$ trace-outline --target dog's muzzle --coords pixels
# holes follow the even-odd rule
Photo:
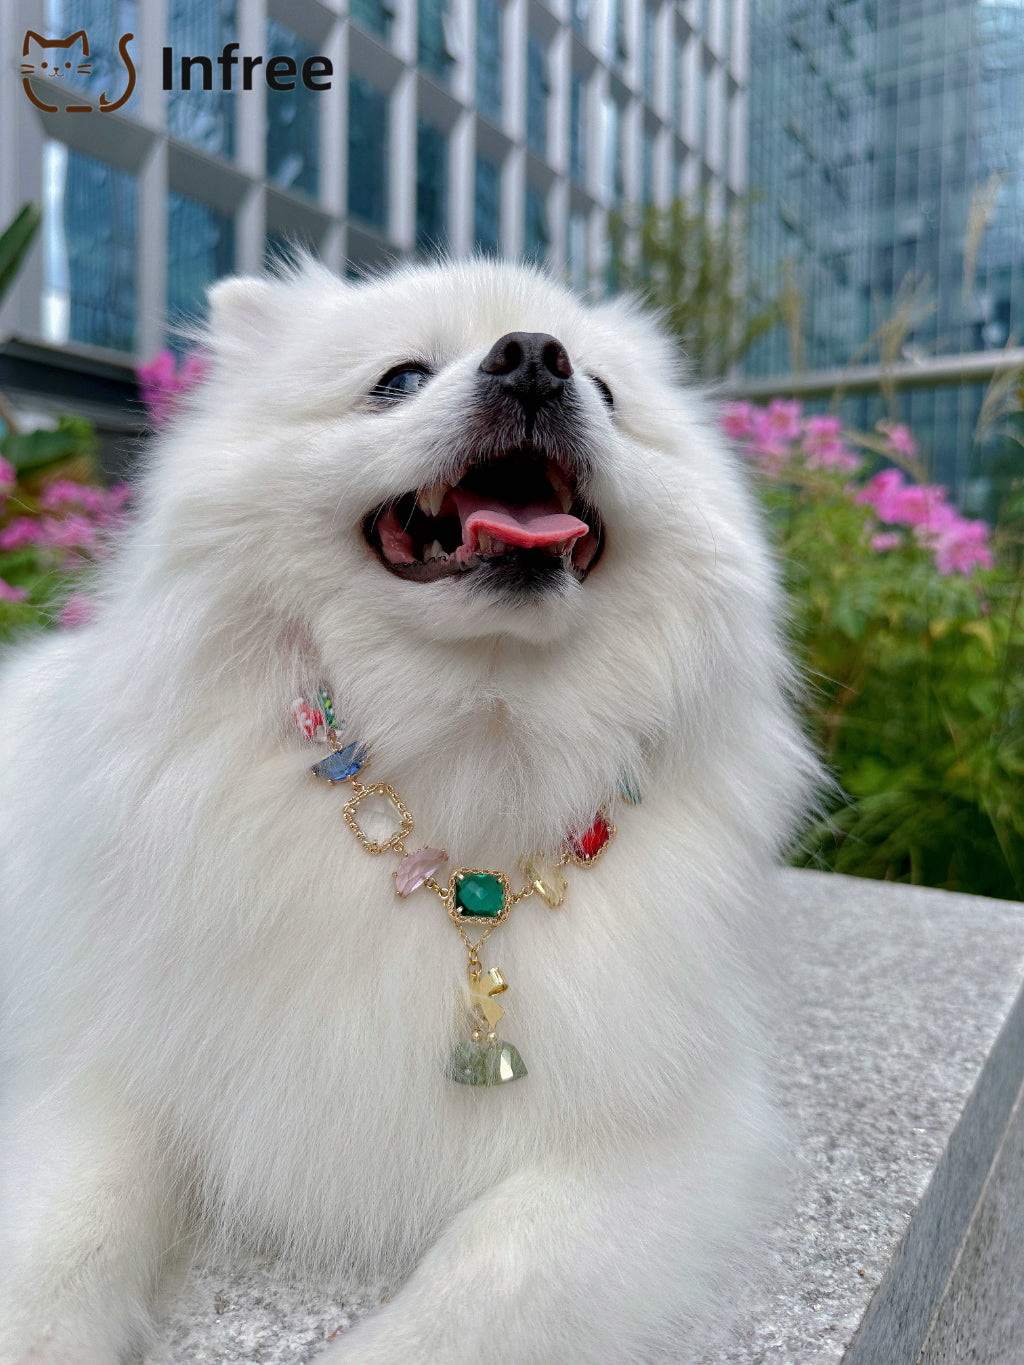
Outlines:
[[[407,492],[374,509],[363,521],[363,534],[387,569],[399,576],[419,583],[471,574],[483,585],[533,592],[559,584],[567,573],[582,582],[599,558],[604,539],[600,516],[579,490],[590,469],[580,435],[582,414],[571,361],[561,342],[546,333],[508,332],[493,345],[478,368],[476,403],[454,445],[470,453],[455,459],[455,479]]]

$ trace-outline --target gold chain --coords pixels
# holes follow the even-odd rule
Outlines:
[[[353,795],[352,803],[347,803],[344,812],[345,822],[365,850],[374,856],[391,851],[403,858],[409,856],[404,841],[413,830],[413,817],[392,786],[386,783],[364,785],[353,776],[348,779]],[[505,904],[501,913],[484,931],[474,944],[455,910],[451,886],[444,887],[432,876],[427,877],[422,884],[440,899],[467,949],[467,971],[472,981],[479,980],[482,970],[478,952],[494,930],[506,920],[514,905],[538,893],[534,882],[526,882],[517,892],[512,892],[510,884],[503,874],[491,872],[487,874],[501,881],[506,891]],[[400,831],[380,842],[369,839],[360,827],[349,805],[373,793],[384,793],[393,804],[403,822]],[[342,747],[334,726],[328,728],[328,741],[333,752]],[[558,869],[575,860],[564,845],[561,854],[554,864]],[[608,843],[614,838],[615,827],[609,819],[607,823],[609,834]],[[581,865],[585,866],[599,857],[599,853]]]
[[[528,1074],[516,1047],[499,1039],[495,1028],[505,1012],[496,999],[509,988],[500,970],[493,966],[485,973],[479,956],[482,946],[518,903],[538,893],[553,909],[562,905],[567,885],[564,877],[551,875],[551,868],[560,869],[570,862],[584,868],[593,865],[613,840],[617,831],[608,814],[601,810],[586,838],[576,846],[566,837],[557,860],[533,857],[521,861],[519,870],[529,879],[514,893],[509,879],[500,871],[455,866],[445,887],[432,874],[418,881],[419,874],[431,867],[436,872],[449,863],[448,855],[438,848],[419,850],[428,859],[405,880],[396,879],[395,894],[403,897],[422,886],[438,896],[467,951],[470,1040],[456,1048],[447,1073],[452,1080],[471,1085],[495,1085]],[[312,771],[331,782],[349,782],[353,796],[343,806],[343,819],[362,847],[373,856],[393,851],[401,860],[411,857],[405,845],[414,828],[413,816],[393,787],[385,782],[366,784],[356,779],[369,763],[365,746],[354,743],[345,746],[339,764],[326,759],[314,765]],[[377,793],[387,798],[400,820],[399,829],[374,841],[362,830],[357,817],[359,802]],[[494,912],[495,901],[484,901],[475,917],[467,908],[467,884],[472,877],[477,888],[488,881],[501,888],[502,902],[500,912]],[[332,754],[342,750],[328,693],[322,687],[317,694],[323,708],[326,734]],[[475,942],[470,938],[460,913],[460,892],[467,918],[491,919]],[[292,711],[303,726],[311,720],[308,705],[299,699]],[[625,800],[634,802],[619,784]],[[600,832],[596,843],[588,836]]]

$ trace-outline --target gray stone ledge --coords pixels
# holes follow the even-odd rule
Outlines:
[[[825,1365],[952,1365],[963,1360],[995,1365],[1024,1360],[1024,1258],[1020,1253],[1024,1205],[1024,1117],[1017,1103],[1024,1075],[1024,905],[808,872],[787,873],[788,900],[779,917],[779,1034],[766,1045],[777,1057],[779,1090],[797,1157],[789,1216],[772,1237],[770,1275],[747,1303],[730,1345],[713,1357],[713,1365]],[[295,1365],[313,1358],[327,1337],[379,1302],[379,1290],[369,1287],[330,1298],[280,1282],[269,1269],[249,1264],[196,1271],[169,1311],[160,1345],[147,1364]]]

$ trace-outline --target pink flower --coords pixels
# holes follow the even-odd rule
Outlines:
[[[841,423],[839,417],[831,414],[810,416],[803,424],[803,445],[809,468],[819,468],[834,469],[852,472],[860,467],[861,462],[841,439]]]
[[[4,579],[0,578],[0,601],[17,602],[24,601],[28,596],[28,589],[17,587],[7,583]]]
[[[751,420],[752,429],[747,446],[748,453],[769,473],[778,473],[792,457],[793,453],[791,442],[778,434],[778,425],[765,408],[754,408]]]
[[[4,458],[0,455],[0,494],[5,494],[14,490],[17,484],[17,473],[13,466]]]
[[[742,440],[752,435],[754,429],[752,419],[753,405],[749,402],[733,402],[724,405],[721,411],[720,423],[727,436],[735,440]]]
[[[790,401],[775,397],[770,402],[766,411],[767,425],[776,441],[793,442],[800,436],[801,430],[802,405],[797,401]]]
[[[905,457],[912,458],[918,454],[918,447],[916,441],[908,427],[903,424],[890,421],[881,421],[876,424],[876,429],[886,435],[896,451]]]
[[[806,461],[808,468],[820,468],[840,470],[847,472],[852,472],[860,468],[862,462],[840,441],[823,442],[818,449],[808,453]],[[805,449],[807,444],[805,439]]]
[[[897,521],[899,519],[893,513],[898,495],[906,487],[904,476],[900,470],[888,467],[872,477],[855,496],[855,501],[872,507],[882,521]]]
[[[200,354],[192,353],[185,357],[178,369],[174,355],[168,350],[163,350],[148,363],[138,367],[136,374],[139,382],[141,399],[147,408],[152,425],[157,426],[167,421],[173,414],[183,394],[196,385],[204,376],[207,366],[205,359]]]
[[[47,510],[54,510],[67,505],[80,506],[86,489],[86,485],[67,479],[60,479],[52,482],[44,489],[40,497],[40,506]]]
[[[45,544],[55,548],[95,550],[98,545],[97,527],[87,518],[79,514],[69,514],[62,518],[47,517],[40,519],[40,525],[44,528]]]
[[[40,498],[40,506],[47,511],[65,511],[70,508],[79,509],[73,524],[80,529],[86,520],[94,527],[111,531],[118,529],[124,522],[123,507],[132,493],[128,485],[121,484],[106,488],[65,479],[55,481],[47,486]],[[48,534],[50,544],[64,544],[63,533],[56,532],[51,518]],[[94,538],[87,541],[92,548]]]
[[[991,569],[994,565],[994,557],[987,543],[989,528],[985,521],[956,518],[935,535],[933,542],[936,566],[941,574],[957,573],[968,574],[976,567]]]
[[[869,542],[872,549],[878,552],[885,552],[899,547],[904,542],[901,534],[897,532],[881,532],[872,536]]]
[[[95,603],[84,593],[76,592],[67,599],[59,615],[60,625],[65,628],[73,628],[87,623],[95,617],[96,609]]]
[[[839,438],[841,431],[841,422],[839,416],[832,414],[817,414],[808,417],[804,422],[803,426],[805,445],[810,441],[833,440]]]
[[[889,508],[889,514],[883,519],[928,531],[933,531],[946,524],[957,514],[946,502],[946,489],[933,485],[912,485],[902,489],[894,495]]]
[[[47,544],[46,532],[41,522],[27,517],[17,517],[0,531],[0,551],[9,551],[35,545]]]

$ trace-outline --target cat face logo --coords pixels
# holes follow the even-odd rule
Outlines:
[[[31,88],[30,80],[31,76],[43,76],[55,81],[72,78],[72,74],[87,76],[92,72],[87,34],[83,29],[63,39],[48,39],[29,29],[24,38],[21,72],[25,93],[36,108],[48,113],[61,112],[61,105],[44,103]],[[105,91],[100,97],[98,104],[101,112],[112,112],[122,107],[130,97],[136,85],[136,70],[127,46],[135,36],[130,33],[121,36],[118,43],[118,51],[127,73],[127,87],[117,100],[110,101]],[[94,110],[89,104],[64,104],[63,112],[88,113]],[[37,49],[48,55],[40,60],[37,56]]]

